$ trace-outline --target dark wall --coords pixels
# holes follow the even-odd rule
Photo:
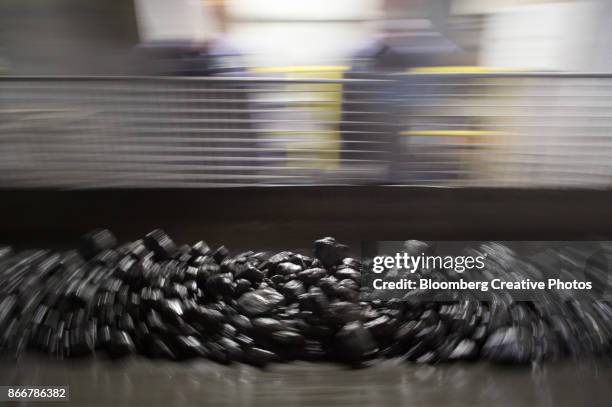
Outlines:
[[[90,74],[109,75],[136,73],[140,68],[140,58],[132,49],[138,42],[138,34],[133,2],[129,0],[1,0],[0,5],[0,57],[8,62],[9,74],[22,75],[67,75]]]
[[[209,189],[191,190],[140,190],[56,192],[38,191],[0,191],[0,242],[28,246],[57,247],[73,245],[81,233],[97,227],[107,227],[113,230],[121,240],[136,239],[156,227],[165,228],[180,244],[205,239],[211,244],[225,244],[232,249],[258,249],[307,248],[315,238],[331,235],[358,248],[362,240],[446,239],[469,240],[500,239],[568,240],[612,237],[612,218],[608,214],[612,201],[612,191],[565,191],[367,187],[295,187],[288,188]]]

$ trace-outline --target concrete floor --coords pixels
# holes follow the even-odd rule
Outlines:
[[[70,402],[50,402],[57,405],[100,406],[252,406],[279,407],[302,406],[451,406],[558,407],[571,406],[610,407],[612,398],[612,364],[591,364],[577,365],[573,363],[552,364],[538,368],[518,368],[491,366],[485,363],[463,365],[425,366],[410,365],[397,361],[386,361],[371,368],[352,370],[334,365],[299,363],[288,365],[276,365],[264,371],[244,365],[223,366],[202,360],[181,363],[154,361],[136,357],[119,362],[97,359],[74,361],[57,361],[40,357],[28,356],[17,363],[4,360],[0,375],[0,385],[70,385]],[[41,406],[42,401],[19,404]]]

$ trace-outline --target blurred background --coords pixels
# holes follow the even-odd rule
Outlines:
[[[317,65],[352,66],[358,53],[376,41],[384,42],[398,54],[406,56],[408,66],[465,65],[513,69],[607,71],[610,53],[608,21],[612,7],[607,1],[481,0],[337,0],[333,1],[231,0],[135,0],[131,1],[73,0],[5,0],[2,5],[2,60],[4,73],[16,75],[111,75],[176,73],[176,67],[158,65],[143,57],[142,49],[179,50],[203,50],[217,47],[240,55],[240,63],[227,63],[234,68],[274,68]]]
[[[120,241],[135,240],[159,226],[181,243],[205,239],[214,246],[225,244],[233,251],[290,249],[310,254],[313,240],[329,234],[350,245],[356,258],[362,241],[419,239],[498,240],[602,240],[612,236],[609,208],[612,201],[612,2],[603,0],[1,0],[0,13],[0,242],[23,248],[71,248],[87,230],[102,227],[113,229]],[[0,383],[71,385],[72,400],[79,405],[197,405],[205,399],[214,405],[382,405],[410,401],[420,405],[574,406],[584,404],[609,406],[610,365],[594,368],[585,360],[533,369],[499,369],[483,364],[464,366],[388,366],[341,372],[334,366],[285,366],[263,372],[245,367],[150,362],[136,359],[121,364],[98,360],[72,364],[35,358],[4,361]]]
[[[233,0],[135,0],[131,1],[87,0],[4,0],[0,8],[0,185],[6,187],[96,188],[119,187],[188,187],[268,185],[373,184],[456,186],[607,188],[611,181],[612,84],[608,71],[611,49],[609,21],[612,5],[609,1],[467,0],[339,0],[331,1]]]

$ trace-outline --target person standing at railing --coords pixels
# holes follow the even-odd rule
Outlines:
[[[412,12],[402,2],[387,0],[384,4],[385,19],[379,21],[379,27],[376,35],[370,42],[359,49],[352,59],[352,67],[345,77],[349,79],[383,79],[387,81],[368,89],[358,83],[345,85],[342,127],[341,132],[343,136],[343,158],[350,168],[377,168],[388,183],[422,182],[433,175],[435,168],[426,168],[421,173],[413,168],[409,162],[408,139],[400,133],[406,130],[412,125],[404,122],[409,115],[409,99],[415,100],[424,87],[417,87],[410,77],[394,75],[418,67],[465,64],[469,57],[440,33],[432,20],[425,18],[410,18],[404,14]],[[367,164],[373,162],[381,164],[373,167]]]
[[[228,22],[227,7],[224,0],[205,0],[205,6],[214,19],[217,28],[212,36],[205,41],[197,44],[191,49],[180,54],[178,60],[178,68],[176,74],[180,76],[231,76],[234,74],[244,74],[246,70],[241,53],[231,40],[228,33]]]
[[[343,167],[358,175],[366,171],[370,180],[382,182],[393,182],[395,178],[395,162],[397,161],[399,125],[398,117],[395,113],[396,105],[399,96],[397,87],[392,83],[379,82],[368,86],[367,80],[392,80],[387,74],[401,72],[414,64],[410,57],[395,50],[391,26],[383,23],[380,33],[356,52],[351,62],[351,68],[345,75],[345,79],[359,79],[367,82],[348,82],[343,85],[343,110],[340,132],[342,136],[342,152],[341,156]]]
[[[205,179],[207,183],[216,185],[252,183],[253,175],[257,173],[257,139],[252,116],[252,103],[249,96],[254,84],[234,78],[247,75],[242,55],[228,33],[228,18],[225,0],[201,0],[202,11],[196,7],[192,12],[203,11],[210,26],[206,28],[206,35],[195,35],[189,40],[182,43],[151,44],[167,53],[163,66],[157,73],[172,76],[189,78],[167,82],[169,91],[176,93],[171,102],[173,124],[182,132],[182,148],[198,151],[197,157],[189,157],[198,164],[184,171],[184,180]],[[165,16],[157,12],[158,19]],[[209,32],[212,26],[215,32]]]

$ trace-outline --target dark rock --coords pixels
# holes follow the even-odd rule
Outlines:
[[[225,323],[221,328],[220,334],[221,336],[225,336],[227,338],[234,338],[238,333],[238,329],[236,329],[236,327],[231,324],[227,323]]]
[[[332,237],[327,237],[314,242],[314,255],[327,269],[339,263],[343,258],[347,257],[348,250],[347,246],[339,243]]]
[[[209,260],[199,266],[196,278],[196,282],[200,288],[204,288],[207,281],[211,276],[218,274],[220,270],[220,265]]]
[[[362,270],[363,266],[361,262],[358,260],[353,258],[347,257],[345,257],[342,261],[340,267],[345,268],[343,267],[348,267],[358,271]]]
[[[527,364],[532,360],[533,348],[533,343],[531,335],[528,329],[516,326],[518,327],[503,327],[498,329],[490,335],[483,346],[482,351],[483,356],[489,360],[499,363],[508,364]]]
[[[243,355],[243,361],[254,366],[260,367],[264,367],[271,363],[278,361],[279,357],[274,353],[268,350],[262,349],[256,347],[252,347],[244,350]]]
[[[228,338],[224,337],[219,340],[219,345],[223,348],[225,352],[232,361],[237,361],[243,359],[243,352],[241,346],[235,341]]]
[[[183,322],[182,318],[184,314],[183,306],[180,300],[176,299],[166,299],[161,301],[160,310],[160,314],[163,316],[164,320],[169,322],[179,327]]]
[[[190,252],[193,257],[195,258],[209,254],[210,250],[209,246],[208,245],[205,241],[199,241],[193,245]]]
[[[255,341],[252,337],[242,334],[237,334],[234,339],[236,343],[237,343],[243,348],[247,348],[252,347],[255,345]]]
[[[357,321],[361,320],[361,311],[358,305],[354,303],[345,301],[333,301],[328,306],[324,314],[324,321],[330,325],[343,325],[349,322]]]
[[[495,329],[500,327],[507,326],[511,324],[511,317],[508,308],[508,304],[498,296],[494,296],[490,302],[488,302],[489,310],[489,324],[491,329]]]
[[[200,324],[206,327],[220,327],[223,323],[225,319],[221,311],[208,307],[195,304],[190,304],[184,311],[184,317],[187,322],[192,323]]]
[[[316,284],[327,296],[332,298],[336,295],[336,291],[338,280],[333,276],[329,276],[319,279]]]
[[[313,362],[317,361],[324,360],[326,356],[325,350],[323,346],[320,342],[313,340],[306,340],[301,354],[301,358],[305,360]]]
[[[111,331],[109,326],[105,325],[97,329],[96,344],[96,348],[99,349],[107,348],[110,346],[111,340]]]
[[[302,271],[302,267],[293,263],[287,261],[280,263],[275,267],[273,272],[269,272],[267,276],[271,277],[275,275],[290,276],[294,276],[298,273]]]
[[[272,340],[279,346],[286,350],[288,348],[293,350],[297,348],[303,348],[305,344],[305,338],[297,332],[290,331],[280,330],[272,333]]]
[[[184,359],[196,357],[207,357],[208,353],[206,349],[198,339],[192,336],[179,336],[175,338],[175,343],[177,355],[176,356],[181,359]]]
[[[232,275],[229,273],[222,274],[217,274],[212,276],[207,279],[204,288],[204,294],[212,298],[219,296],[232,296],[234,292],[234,285]]]
[[[157,358],[161,358],[173,360],[176,359],[176,355],[170,348],[162,339],[158,338],[153,338],[148,347],[147,352],[150,357]]]
[[[301,295],[298,298],[300,310],[305,311],[311,312],[316,315],[322,315],[327,309],[329,305],[329,302],[322,290],[316,287],[312,287],[309,292]]]
[[[114,248],[117,244],[116,238],[108,229],[96,229],[82,236],[80,240],[79,252],[84,259],[88,260],[92,258],[102,251]]]
[[[140,295],[140,300],[142,304],[149,308],[158,308],[164,298],[163,294],[161,290],[148,287],[146,287],[141,290]]]
[[[260,317],[252,319],[253,331],[259,334],[266,335],[271,335],[273,332],[282,330],[285,326],[282,322],[276,319],[264,317]]]
[[[351,364],[358,364],[376,355],[377,349],[374,339],[368,330],[359,322],[350,322],[341,328],[335,337],[335,346],[337,357],[343,362]]]
[[[238,300],[238,305],[243,313],[248,316],[253,317],[264,315],[272,311],[284,301],[284,297],[277,291],[269,287],[256,290],[243,294]]]
[[[290,280],[285,284],[281,290],[281,293],[285,296],[287,304],[288,303],[296,302],[299,296],[305,293],[305,289],[303,283],[297,280]]]
[[[225,246],[221,246],[215,250],[212,254],[212,258],[219,264],[229,255],[229,251]]]
[[[427,243],[422,241],[416,240],[409,240],[404,243],[404,248],[407,253],[412,256],[418,256],[422,254],[430,255],[434,253],[435,248]]]
[[[0,303],[0,328],[6,326],[11,319],[14,317],[17,310],[18,302],[17,296],[13,295],[7,295]],[[38,315],[39,324],[41,323],[49,307],[45,307]]]
[[[571,357],[579,358],[608,356],[612,350],[612,307],[608,302],[568,300],[554,292],[543,292],[538,302],[516,301],[510,293],[500,291],[490,292],[486,301],[477,301],[460,292],[450,292],[451,297],[435,301],[422,290],[408,291],[401,300],[362,302],[359,297],[368,287],[361,288],[361,273],[368,268],[358,260],[346,257],[347,248],[329,237],[315,242],[315,258],[284,251],[268,258],[266,254],[247,251],[231,257],[223,246],[212,252],[204,242],[177,247],[163,231],[155,230],[144,239],[118,246],[110,231],[98,230],[82,237],[79,249],[60,253],[48,250],[27,250],[22,252],[0,249],[0,349],[18,355],[29,349],[38,349],[61,358],[91,355],[97,349],[106,349],[111,357],[120,357],[137,351],[152,357],[179,359],[198,356],[224,363],[240,360],[260,366],[275,360],[336,360],[355,365],[371,358],[402,356],[417,363],[483,359],[501,363],[521,364]],[[468,250],[492,254],[479,278],[495,278],[498,274],[541,279],[543,263],[524,262],[502,244],[494,243]],[[408,241],[405,248],[412,256],[435,251],[424,242]],[[440,279],[455,278],[440,271]],[[425,271],[420,269],[414,277],[419,278]]]
[[[70,348],[70,357],[81,357],[89,355],[93,353],[95,346],[96,334],[95,325],[88,325],[84,327],[78,327],[71,329],[69,334]]]
[[[150,309],[146,316],[146,320],[147,326],[150,332],[156,332],[161,333],[166,331],[167,327],[159,314],[154,310]]]
[[[114,358],[120,358],[135,352],[135,346],[130,336],[127,332],[123,331],[113,331],[110,342],[110,346],[108,347],[109,355]]]
[[[343,268],[338,270],[337,270],[334,275],[338,280],[350,279],[351,280],[358,283],[361,283],[361,274],[360,272],[350,268]]]
[[[421,315],[419,319],[423,321],[428,325],[434,325],[439,321],[439,317],[437,313],[435,311],[431,310],[425,310]]]
[[[360,287],[359,283],[354,280],[350,279],[346,278],[348,279],[343,279],[339,281],[337,285],[339,289],[340,288],[348,288],[355,291],[358,291]]]
[[[249,281],[254,284],[259,283],[264,280],[264,273],[256,268],[251,266],[247,266],[246,268],[236,273],[235,276],[236,279],[244,279]]]
[[[416,335],[426,326],[422,321],[418,321],[412,320],[400,326],[398,330],[395,332],[394,337],[395,341],[400,344],[407,345],[413,342]]]
[[[335,290],[334,292],[336,297],[341,300],[352,302],[357,302],[359,299],[359,292],[350,288],[343,286],[338,286]]]
[[[248,334],[253,331],[253,326],[251,321],[248,317],[238,314],[230,317],[229,322],[240,332]]]
[[[144,240],[144,244],[149,250],[153,251],[157,259],[163,260],[172,258],[175,254],[177,250],[176,246],[172,239],[163,231],[159,229],[156,229],[146,235]]]
[[[100,252],[93,257],[93,261],[105,267],[111,267],[115,265],[119,261],[120,257],[118,252],[114,250],[107,249]]]
[[[287,277],[279,274],[271,277],[270,280],[273,286],[279,288],[283,286],[285,281]]]
[[[235,283],[234,292],[235,296],[239,297],[243,294],[251,290],[252,288],[252,283],[249,281],[245,279],[239,279],[235,281]]]
[[[188,280],[184,282],[184,286],[185,286],[187,290],[188,296],[192,296],[198,292],[198,286],[196,281],[194,280]]]
[[[301,271],[296,275],[297,279],[303,282],[304,284],[309,286],[317,283],[321,279],[328,276],[327,271],[321,268],[313,268]]]
[[[220,343],[214,342],[209,342],[207,346],[208,346],[208,358],[213,361],[223,364],[228,364],[232,363],[231,354],[227,352],[225,348]]]
[[[427,326],[416,333],[415,340],[420,341],[434,349],[438,346],[444,341],[447,331],[442,321],[440,321],[436,324]]]
[[[176,283],[172,283],[166,287],[163,291],[165,297],[169,299],[187,299],[189,291],[187,287],[181,284]]]
[[[436,352],[432,351],[423,354],[416,358],[415,362],[421,364],[433,364],[437,362],[438,360],[438,356]]]
[[[120,318],[119,328],[131,334],[135,331],[135,325],[132,318],[129,314],[123,314]]]
[[[299,254],[295,254],[290,257],[290,262],[294,263],[294,264],[298,265],[304,269],[310,268],[312,264],[314,259],[310,257]]]
[[[14,253],[14,251],[12,247],[10,246],[0,246],[0,260],[7,258],[13,255]]]
[[[297,330],[304,336],[310,339],[323,340],[331,337],[334,331],[330,327],[323,325],[316,324],[312,324],[302,319],[297,319],[293,325],[293,328]]]
[[[364,327],[377,339],[382,339],[387,338],[394,333],[393,332],[396,327],[396,322],[386,315],[383,315],[379,317],[368,322],[364,323]]]
[[[270,275],[273,275],[277,266],[281,263],[290,262],[292,257],[293,257],[293,253],[289,252],[280,252],[267,259],[260,267],[269,271]]]
[[[475,342],[469,339],[465,339],[460,341],[455,348],[450,354],[448,358],[450,360],[464,360],[468,361],[474,360],[478,357],[479,349]]]
[[[488,331],[487,326],[483,325],[478,325],[480,326],[477,326],[473,333],[471,337],[474,341],[480,344],[481,344],[486,340],[488,333]]]
[[[149,251],[144,244],[143,240],[136,240],[128,245],[127,250],[130,255],[131,256],[136,259],[142,259]]]
[[[421,341],[417,341],[419,342],[414,343],[410,348],[404,355],[407,360],[412,361],[416,361],[423,355],[428,352],[429,349],[431,349],[428,345]]]

